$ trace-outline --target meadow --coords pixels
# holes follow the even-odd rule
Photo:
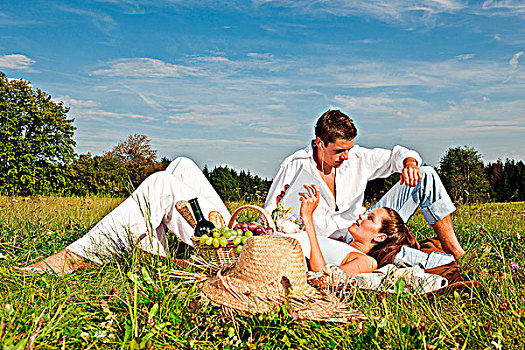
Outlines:
[[[116,259],[102,266],[93,264],[78,272],[64,277],[52,275],[26,275],[13,271],[11,267],[28,265],[62,249],[84,233],[123,199],[112,198],[0,197],[0,345],[2,349],[257,349],[493,349],[525,349],[525,291],[525,276],[522,269],[525,265],[525,203],[482,204],[459,207],[453,218],[457,234],[467,253],[459,262],[466,277],[481,282],[478,288],[426,295],[386,294],[350,289],[342,296],[352,308],[368,316],[370,320],[335,323],[295,319],[292,312],[284,306],[270,314],[232,317],[201,296],[199,285],[195,283],[186,284],[169,276],[170,269],[182,269],[170,260],[136,251],[123,259]],[[408,224],[417,238],[432,236],[432,231],[419,213]],[[187,259],[192,252],[172,238],[172,256]],[[229,203],[230,211],[241,203]]]

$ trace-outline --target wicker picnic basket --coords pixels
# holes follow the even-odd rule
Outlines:
[[[191,238],[195,251],[195,253],[203,258],[207,261],[218,266],[220,269],[225,268],[235,264],[239,255],[236,251],[236,246],[229,240],[227,245],[223,247],[222,246],[215,248],[214,246],[210,246],[200,243],[200,237],[194,237]],[[233,229],[237,217],[242,210],[249,209],[253,209],[259,212],[269,227],[271,227],[276,233],[276,226],[268,211],[263,208],[256,205],[243,205],[235,210],[230,219],[227,225],[228,228]]]

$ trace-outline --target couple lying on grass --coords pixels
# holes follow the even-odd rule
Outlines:
[[[285,159],[277,172],[267,197],[265,208],[271,212],[278,206],[290,182],[299,171],[306,170],[319,180],[320,186],[307,186],[301,196],[301,214],[310,243],[309,266],[314,271],[322,270],[327,260],[336,261],[336,265],[350,276],[375,270],[379,266],[390,263],[402,246],[419,247],[405,223],[419,209],[435,231],[443,250],[457,258],[464,254],[454,232],[450,215],[455,209],[435,170],[427,166],[419,167],[422,161],[418,153],[397,145],[391,150],[375,148],[369,149],[354,144],[357,133],[353,120],[339,110],[328,110],[318,120],[315,127],[315,139],[307,146]],[[192,228],[174,207],[177,201],[198,197],[203,213],[218,211],[227,222],[231,216],[221,199],[197,166],[188,158],[177,158],[164,170],[151,175],[122,203],[98,223],[84,236],[61,251],[24,269],[36,272],[52,270],[59,275],[69,273],[82,266],[85,258],[100,263],[120,249],[135,245],[148,252],[166,257],[168,250],[166,234],[171,231],[187,244],[191,245]],[[367,210],[363,207],[364,193],[368,181],[377,178],[387,177],[396,172],[401,173],[401,180],[376,205]],[[344,249],[332,250],[329,244],[318,244],[327,240],[345,241]]]

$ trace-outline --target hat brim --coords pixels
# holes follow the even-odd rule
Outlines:
[[[286,302],[297,314],[299,318],[317,320],[346,321],[350,315],[335,295],[329,292],[321,292],[309,286],[309,291],[303,295],[296,295],[291,292],[288,296],[278,293],[272,294],[272,291],[264,287],[254,290],[241,285],[237,279],[232,277],[219,275],[205,282],[202,289],[205,295],[215,304],[234,309],[245,315],[270,312]]]
[[[292,307],[299,317],[317,320],[326,320],[345,319],[349,314],[336,296],[328,291],[320,291],[307,284],[306,273],[302,251],[296,239],[290,237],[274,236],[272,237],[258,238],[258,243],[253,241],[242,251],[237,265],[224,275],[219,272],[216,276],[209,278],[204,284],[202,289],[205,295],[216,304],[239,311],[244,314],[265,313],[274,309],[286,301],[288,305]],[[257,248],[251,250],[252,243],[257,244]]]

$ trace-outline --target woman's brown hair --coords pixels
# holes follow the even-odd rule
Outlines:
[[[399,214],[394,209],[383,207],[386,211],[386,216],[383,220],[380,232],[386,234],[387,238],[372,248],[368,255],[373,257],[377,262],[379,267],[393,263],[395,257],[400,250],[402,246],[407,246],[412,248],[419,249],[419,244],[408,228]]]

